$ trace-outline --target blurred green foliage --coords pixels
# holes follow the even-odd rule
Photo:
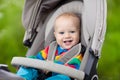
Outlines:
[[[0,52],[1,50],[0,57],[0,63],[3,64],[8,64],[11,71],[15,72],[15,68],[12,67],[10,63],[12,58],[12,57],[17,56],[25,56],[25,53],[27,49],[23,46],[22,42],[24,33],[24,29],[22,23],[21,24],[21,19],[24,2],[24,0],[0,0]],[[103,45],[102,52],[101,52],[102,54],[98,64],[98,73],[100,80],[120,80],[120,48],[120,40],[119,42],[120,36],[120,24],[119,20],[120,16],[120,0],[107,0],[107,10],[108,8],[107,15],[107,33],[106,31],[105,41]]]
[[[107,10],[108,8],[107,15],[107,30],[104,44],[103,45],[102,51],[102,55],[99,61],[98,72],[99,76],[101,80],[120,80],[120,53],[119,55],[120,51],[120,40],[119,42],[120,36],[119,38],[120,34],[120,20],[119,22],[120,16],[120,0],[107,0]]]
[[[13,56],[24,56],[26,51],[26,48],[23,46],[22,41],[24,33],[24,28],[22,26],[21,19],[21,15],[23,8],[23,4],[24,4],[23,0],[18,1],[16,0],[0,0],[0,52],[1,50],[0,57],[0,63],[3,64],[8,64],[10,68],[11,69],[13,70],[14,69],[10,64],[10,62]]]

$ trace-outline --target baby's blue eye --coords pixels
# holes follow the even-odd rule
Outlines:
[[[64,34],[64,32],[59,32],[59,34]]]

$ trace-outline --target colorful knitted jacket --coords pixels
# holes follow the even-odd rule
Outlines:
[[[66,52],[67,51],[69,50],[63,49],[59,46],[58,46],[56,51],[55,56],[54,62],[60,64],[62,64],[66,66],[73,67],[71,68],[79,69],[80,65],[80,64],[82,60],[83,55],[81,54],[79,54],[73,58],[67,63],[64,64],[58,61],[58,59],[62,57]],[[42,60],[46,60],[47,58],[49,47],[49,46],[39,52],[36,56],[30,56],[30,58],[33,58]]]

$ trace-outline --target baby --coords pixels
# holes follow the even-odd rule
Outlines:
[[[58,61],[58,59],[59,59],[69,50],[74,46],[79,43],[80,43],[80,17],[73,13],[64,13],[60,15],[56,18],[54,25],[54,34],[56,41],[58,45],[56,50],[56,54],[54,60],[56,63],[71,67],[77,69],[79,69],[82,58],[83,55],[81,53],[76,56],[69,61],[69,62],[64,64],[64,63]],[[71,78],[69,76],[57,73],[51,72],[53,73],[49,75],[44,72],[45,71],[39,70],[32,68],[21,66],[17,73],[17,75],[21,76],[22,77],[26,80],[71,80]],[[49,47],[49,46],[39,52],[36,56],[30,56],[30,58],[33,58],[42,60],[46,60],[47,58]]]

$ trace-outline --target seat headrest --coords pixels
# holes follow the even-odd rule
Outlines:
[[[79,1],[73,1],[68,3],[67,3],[61,6],[54,12],[53,13],[49,20],[48,21],[46,25],[45,38],[45,46],[49,45],[53,40],[55,40],[53,32],[54,31],[53,28],[56,17],[63,13],[67,12],[71,12],[76,14],[81,15],[83,10],[83,2]]]

